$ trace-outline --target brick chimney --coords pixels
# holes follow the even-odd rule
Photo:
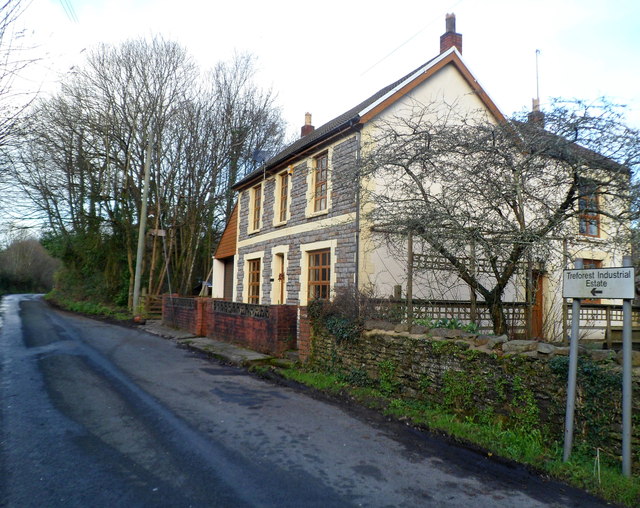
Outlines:
[[[455,14],[451,13],[452,14],[447,13],[445,18],[446,22],[446,31],[440,38],[440,53],[443,53],[452,47],[455,46],[460,53],[462,53],[462,34],[456,33],[455,24]]]
[[[544,112],[541,111],[539,105],[539,99],[535,98],[532,101],[532,111],[528,115],[528,123],[535,125],[539,127],[544,128],[545,122],[545,117]]]
[[[311,123],[311,114],[307,112],[305,115],[305,124],[302,126],[301,131],[301,138],[306,136],[312,132],[313,132],[315,128],[314,127]]]

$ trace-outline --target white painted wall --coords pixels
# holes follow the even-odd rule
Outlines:
[[[213,258],[213,271],[212,278],[213,276],[212,291],[212,298],[223,298],[224,294],[224,276],[225,264],[223,261]]]

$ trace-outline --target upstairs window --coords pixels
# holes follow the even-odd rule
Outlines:
[[[279,220],[281,223],[286,222],[287,218],[288,210],[288,203],[289,181],[289,175],[287,171],[280,176],[280,191],[279,202],[280,206],[279,213]]]
[[[328,154],[326,153],[319,156],[315,159],[314,195],[314,212],[323,211],[327,209],[328,179]]]
[[[251,304],[259,304],[260,296],[260,259],[253,259],[248,261],[248,267],[247,265],[248,273],[248,295],[247,302]]]
[[[308,253],[308,302],[317,299],[327,300],[330,298],[331,260],[330,249],[324,249],[322,250],[312,251]]]
[[[253,199],[252,201],[253,205],[252,209],[251,226],[252,231],[256,231],[260,229],[261,213],[261,206],[262,188],[260,184],[252,189],[252,195]]]
[[[597,184],[588,180],[582,180],[579,184],[578,190],[579,194],[579,233],[582,235],[596,237],[600,236],[600,230]]]

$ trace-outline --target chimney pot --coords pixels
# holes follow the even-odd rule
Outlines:
[[[453,13],[447,13],[445,17],[446,27],[446,32],[451,32],[455,33],[456,29],[455,28],[455,14]]]
[[[446,27],[446,31],[440,38],[440,53],[443,53],[453,47],[454,45],[461,54],[462,52],[462,35],[456,32],[455,23],[455,14],[451,13],[447,13],[445,19]]]
[[[307,112],[305,115],[305,124],[302,126],[301,131],[301,138],[306,136],[312,132],[313,132],[315,128],[314,127],[311,123],[311,113]]]

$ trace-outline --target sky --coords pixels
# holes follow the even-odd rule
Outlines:
[[[603,96],[629,106],[628,120],[633,125],[640,128],[640,2],[636,0],[397,0],[391,1],[325,0],[320,2],[240,0],[230,1],[162,0],[32,0],[20,20],[40,60],[28,72],[28,80],[47,94],[54,90],[59,79],[75,65],[81,65],[88,50],[100,43],[117,44],[127,39],[150,38],[157,34],[183,45],[204,70],[212,68],[217,62],[230,59],[235,52],[250,52],[257,58],[257,83],[275,91],[291,136],[299,134],[305,112],[310,112],[317,128],[438,54],[440,36],[445,30],[445,13],[456,13],[456,30],[463,35],[463,60],[495,103],[506,115],[529,108],[536,93],[536,50],[538,50],[539,88],[542,107],[553,97],[592,99]]]

